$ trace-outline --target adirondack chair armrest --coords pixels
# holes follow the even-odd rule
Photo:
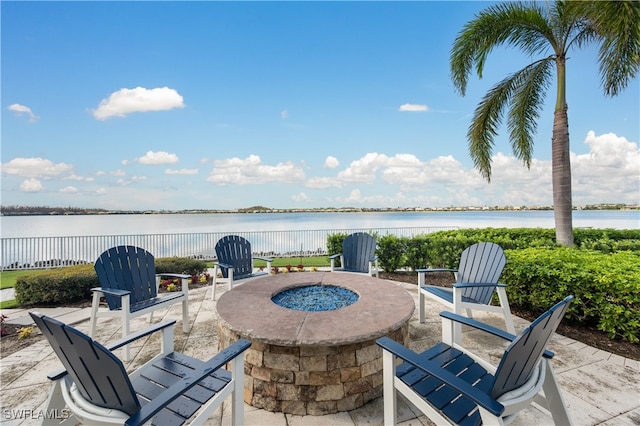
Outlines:
[[[372,262],[376,261],[378,258],[378,256],[372,256],[369,260]]]
[[[417,274],[418,273],[423,273],[442,272],[450,272],[454,273],[459,271],[457,269],[439,268],[425,268],[423,269],[416,269]]]
[[[500,283],[455,283],[451,285],[455,288],[463,288],[484,287],[501,287],[506,288],[507,286],[506,284]]]
[[[121,297],[132,294],[130,293],[132,292],[128,290],[112,289],[105,289],[100,287],[96,287],[91,289],[92,292],[100,292],[104,294],[108,294],[117,297]]]
[[[233,265],[229,264],[222,263],[218,262],[214,263],[214,266],[219,267],[229,268],[233,268]]]
[[[517,336],[482,322],[464,316],[449,312],[444,311],[439,314],[444,318],[488,333],[501,338],[510,342],[514,340]],[[552,359],[554,355],[553,351],[545,350],[543,354],[544,358]]]
[[[186,274],[166,273],[157,273],[156,276],[159,277],[172,277],[176,278],[185,279],[191,278],[191,275]]]
[[[272,262],[273,260],[272,258],[260,257],[253,257],[253,259],[255,259],[267,262]]]
[[[109,350],[112,351],[158,331],[163,331],[169,327],[175,326],[176,320],[165,320],[137,332],[129,335],[125,338],[119,340],[105,347]],[[58,380],[65,376],[67,373],[66,369],[61,369],[47,375],[48,379],[53,381]]]
[[[158,331],[163,331],[169,327],[173,327],[177,320],[165,320],[158,323],[152,325],[144,329],[134,333],[127,335],[128,336],[115,342],[105,347],[111,351],[113,351],[121,347],[131,343],[141,338],[145,337]]]
[[[343,254],[341,253],[337,253],[339,254],[334,254],[330,256],[329,255],[329,259],[335,259],[341,256]]]
[[[505,408],[502,404],[485,393],[466,382],[455,375],[443,369],[436,363],[422,358],[416,353],[402,345],[387,337],[382,337],[375,342],[385,350],[391,353],[402,360],[427,373],[454,389],[461,394],[465,396],[481,407],[485,409],[495,416],[499,416],[503,413]]]
[[[139,425],[144,424],[152,419],[154,415],[161,411],[170,403],[179,397],[211,374],[242,353],[251,346],[251,342],[241,339],[223,350],[197,368],[190,374],[168,388],[164,392],[153,399],[125,422],[126,426]]]

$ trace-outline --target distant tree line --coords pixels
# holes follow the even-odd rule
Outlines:
[[[98,214],[107,214],[112,212],[105,209],[96,209],[72,207],[59,207],[37,206],[24,206],[13,205],[9,206],[2,206],[0,209],[1,215],[71,215]]]

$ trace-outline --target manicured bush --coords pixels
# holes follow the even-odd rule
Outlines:
[[[92,264],[76,266],[52,269],[44,273],[21,276],[17,278],[15,288],[15,299],[19,306],[47,305],[55,305],[91,299],[91,288],[100,286]]]
[[[91,288],[100,287],[100,284],[92,264],[51,269],[44,272],[40,271],[36,274],[31,274],[18,277],[15,286],[15,298],[18,306],[51,305],[57,305],[91,299]],[[173,258],[155,258],[156,273],[178,273],[192,275],[198,275],[206,270],[206,262],[189,258],[171,257]]]
[[[156,274],[167,273],[172,273],[193,275],[199,275],[204,272],[207,268],[206,262],[192,258],[178,257],[171,257],[167,258],[159,258],[155,259]]]
[[[396,235],[386,235],[381,237],[377,238],[377,247],[376,252],[379,259],[379,264],[382,269],[387,272],[393,272],[399,269],[404,263],[404,254],[406,251],[406,244],[407,238],[395,236]]]
[[[533,248],[506,251],[507,264],[500,280],[508,284],[507,291],[510,303],[519,305],[534,312],[543,311],[571,293],[575,298],[567,313],[567,320],[587,325],[593,325],[605,332],[612,338],[621,337],[633,342],[638,342],[640,338],[640,259],[639,252],[625,251],[607,254],[596,251],[557,247],[559,248]]]

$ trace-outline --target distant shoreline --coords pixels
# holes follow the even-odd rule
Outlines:
[[[442,212],[507,211],[511,212],[524,211],[553,211],[553,206],[522,206],[518,207],[512,206],[476,207],[472,206],[462,207],[427,207],[385,208],[359,208],[355,207],[299,209],[301,208],[276,209],[259,206],[247,208],[226,210],[212,209],[162,210],[114,210],[75,208],[67,207],[63,208],[57,207],[37,207],[10,206],[1,208],[0,216],[41,216],[64,215],[129,215],[152,214],[226,214],[249,213],[358,213],[365,212],[369,213],[410,212]],[[640,210],[640,205],[610,204],[574,206],[573,210]]]

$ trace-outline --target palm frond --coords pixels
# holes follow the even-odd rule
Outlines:
[[[464,96],[466,91],[467,79],[474,66],[477,74],[481,79],[485,62],[488,56],[495,47],[505,44],[518,48],[527,54],[532,55],[542,53],[549,45],[549,39],[553,34],[545,15],[544,11],[535,4],[528,4],[517,2],[496,4],[484,10],[471,21],[466,24],[456,38],[451,50],[450,61],[451,77],[455,88]]]
[[[510,133],[510,140],[515,157],[523,161],[526,166],[530,167],[533,151],[533,136],[537,130],[537,124],[551,78],[555,59],[551,57],[530,65],[520,71],[513,77],[514,83],[514,93],[510,103],[509,113],[507,122]]]
[[[474,112],[473,118],[467,134],[469,145],[469,149],[470,155],[475,166],[488,182],[491,178],[491,159],[494,143],[494,139],[502,120],[503,112],[513,94],[517,81],[513,76],[509,76],[490,89],[484,96]]]

